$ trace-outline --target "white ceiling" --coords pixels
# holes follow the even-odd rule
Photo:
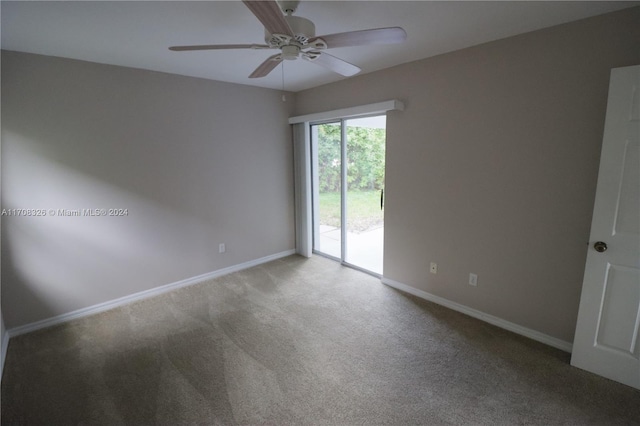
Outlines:
[[[172,45],[234,43],[249,44],[263,42],[263,27],[241,1],[137,1],[66,1],[1,1],[1,44],[3,49],[64,57],[278,89],[282,88],[282,72],[280,66],[263,79],[251,79],[247,77],[262,61],[276,52],[269,50],[252,50],[173,52],[166,49]],[[356,65],[365,73],[506,37],[638,5],[640,2],[592,1],[547,2],[503,1],[491,2],[467,1],[302,1],[295,14],[313,20],[318,35],[379,27],[402,26],[409,35],[405,44],[332,49],[330,53]],[[306,61],[284,61],[285,90],[298,91],[346,78]]]

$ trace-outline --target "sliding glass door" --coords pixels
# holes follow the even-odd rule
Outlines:
[[[383,201],[386,115],[380,116],[340,120],[336,122],[311,124],[313,195],[314,251],[375,274],[381,275],[383,271],[384,221]]]

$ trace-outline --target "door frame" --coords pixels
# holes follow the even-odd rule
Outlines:
[[[310,129],[310,123],[362,117],[369,116],[387,114],[387,128],[392,120],[395,114],[390,112],[404,110],[404,105],[401,101],[393,99],[387,101],[316,113],[290,117],[289,124],[293,125],[294,173],[296,232],[296,253],[306,257],[311,257],[313,253],[313,243],[312,238],[313,224],[311,219],[313,206],[311,200],[312,192],[311,188],[312,180],[310,156],[311,156]],[[361,269],[354,265],[354,269]]]
[[[321,122],[309,122],[308,125],[310,137],[309,141],[311,154],[310,159],[312,180],[311,191],[312,211],[313,211],[311,220],[313,225],[312,238],[312,253],[338,261],[342,264],[380,278],[382,274],[370,270],[347,261],[348,248],[347,241],[347,204],[348,182],[348,142],[347,129],[349,120],[373,117],[380,117],[384,116],[386,121],[387,112],[362,115],[355,117],[342,117],[338,119],[319,121]],[[340,125],[340,257],[333,256],[331,254],[316,250],[316,239],[319,238],[319,225],[316,219],[319,215],[318,201],[319,193],[319,184],[318,175],[315,173],[314,166],[317,162],[317,155],[318,149],[313,137],[314,133],[312,129],[313,126],[318,126],[324,124],[336,124]]]

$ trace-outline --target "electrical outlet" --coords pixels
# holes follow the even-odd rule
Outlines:
[[[431,262],[430,265],[430,272],[433,274],[437,274],[437,263],[433,262]]]
[[[469,285],[473,286],[477,286],[478,277],[477,274],[471,273],[469,275]]]
[[[220,243],[219,246],[219,253],[224,253],[226,252],[226,248],[225,243]]]

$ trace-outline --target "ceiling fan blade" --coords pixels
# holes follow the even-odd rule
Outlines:
[[[309,52],[300,56],[310,62],[318,64],[344,76],[352,76],[360,72],[360,68],[343,60],[323,52]]]
[[[265,0],[255,1],[243,0],[243,2],[258,19],[269,33],[274,34],[283,34],[293,37],[293,33],[280,8],[275,0]]]
[[[268,58],[261,64],[257,67],[249,77],[250,78],[257,78],[264,77],[270,73],[276,66],[282,62],[282,58],[281,54],[276,54]]]
[[[382,28],[356,31],[332,34],[328,35],[318,36],[310,40],[308,44],[312,45],[316,40],[320,39],[324,41],[328,48],[333,48],[370,45],[379,44],[392,44],[401,43],[405,41],[407,37],[405,30],[400,27],[392,27],[388,28]]]
[[[176,51],[186,51],[209,50],[237,49],[267,49],[271,47],[267,45],[251,44],[227,44],[225,45],[197,45],[177,46],[173,46],[169,47],[169,50]]]

